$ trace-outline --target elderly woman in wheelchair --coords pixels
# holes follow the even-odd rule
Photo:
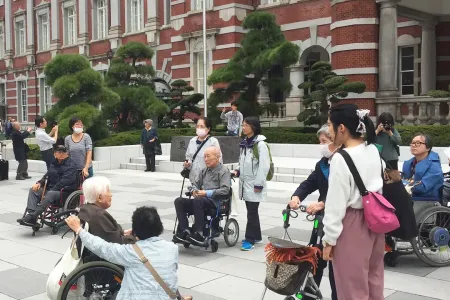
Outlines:
[[[48,206],[62,204],[63,190],[72,191],[76,190],[78,182],[77,170],[73,161],[68,155],[68,151],[65,147],[60,145],[55,148],[54,155],[56,159],[51,165],[49,169],[42,179],[32,186],[29,192],[27,206],[23,218],[17,220],[21,225],[32,226],[36,226],[37,219],[45,212]]]
[[[221,232],[220,221],[225,215],[227,220],[225,227],[224,234],[227,245],[232,246],[236,243],[238,236],[239,228],[237,222],[229,216],[231,209],[231,173],[227,167],[220,163],[221,153],[219,148],[215,147],[208,147],[204,153],[204,159],[207,167],[201,171],[187,194],[190,198],[184,198],[180,197],[175,200],[175,206],[178,222],[179,222],[177,231],[173,238],[173,243],[181,243],[187,248],[191,244],[202,247],[208,248],[210,242],[212,247],[212,251],[216,252],[218,248],[218,244],[212,239],[219,236]],[[195,221],[191,229],[189,227],[188,215],[194,215]],[[229,239],[231,233],[235,236],[233,240]],[[230,229],[232,225],[235,229]]]

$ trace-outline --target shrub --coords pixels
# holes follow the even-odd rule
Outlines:
[[[402,138],[402,145],[408,146],[412,140],[413,136],[417,133],[423,133],[427,134],[431,137],[434,147],[448,147],[450,144],[450,135],[448,134],[450,131],[450,125],[435,126],[433,125],[422,125],[420,126],[397,126],[395,127],[399,132]]]
[[[38,145],[32,144],[30,145],[29,146],[30,150],[27,155],[27,159],[32,160],[42,160],[40,150]]]

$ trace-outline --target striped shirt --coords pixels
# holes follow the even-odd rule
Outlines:
[[[74,142],[71,134],[65,138],[65,146],[68,150],[71,158],[75,164],[76,168],[80,170],[85,168],[86,162],[87,151],[92,150],[92,139],[87,133],[83,133],[82,139],[78,142]],[[92,161],[91,163],[90,168],[92,165]]]

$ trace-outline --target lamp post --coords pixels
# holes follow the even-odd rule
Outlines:
[[[208,0],[203,0],[203,52],[203,70],[204,76],[203,74],[204,96],[204,117],[207,117],[207,51],[206,30],[206,4]]]

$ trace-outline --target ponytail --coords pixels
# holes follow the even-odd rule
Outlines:
[[[375,129],[375,127],[372,121],[369,117],[368,115],[366,116],[365,116],[363,121],[365,125],[366,129],[366,141],[369,145],[374,143],[376,138]]]

